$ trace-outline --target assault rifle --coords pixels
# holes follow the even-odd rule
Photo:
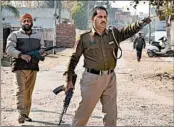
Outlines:
[[[62,121],[63,117],[64,113],[65,114],[70,103],[70,101],[73,95],[73,88],[70,88],[67,92],[65,98],[63,102],[64,102],[63,107],[63,109],[60,116],[58,125],[60,125]],[[62,91],[65,91],[65,89],[64,85],[62,85],[58,87],[53,90],[53,91],[56,95]],[[74,73],[72,77],[72,82],[74,87],[75,85],[75,83],[77,78],[77,74]]]
[[[41,56],[40,54],[40,50],[34,50],[36,51],[27,52],[26,54],[31,56],[32,57],[37,57],[39,60],[44,61],[45,60],[45,56]],[[59,48],[56,46],[52,46],[50,47],[44,48],[44,51],[48,51],[54,49],[55,48]]]

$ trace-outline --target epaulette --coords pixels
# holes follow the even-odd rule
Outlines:
[[[82,31],[79,35],[79,37],[78,35],[76,39],[77,41],[80,40],[80,37],[91,32],[91,30],[86,30]]]

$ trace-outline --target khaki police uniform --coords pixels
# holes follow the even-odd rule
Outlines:
[[[100,100],[102,104],[102,112],[106,114],[103,119],[104,126],[116,126],[117,114],[117,100],[116,75],[114,71],[117,62],[116,61],[118,47],[114,40],[111,30],[105,30],[104,34],[100,35],[96,32],[94,28],[92,30],[81,35],[77,46],[76,51],[72,56],[67,70],[68,74],[67,79],[68,81],[72,80],[72,75],[79,60],[82,54],[84,55],[84,64],[85,70],[83,73],[82,78],[80,82],[81,88],[81,93],[82,99],[77,110],[72,123],[72,127],[80,127],[86,125],[91,114],[98,101]],[[143,22],[137,22],[121,29],[113,28],[115,37],[118,43],[132,36],[140,30],[142,26]]]

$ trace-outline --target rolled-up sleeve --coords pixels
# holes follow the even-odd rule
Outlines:
[[[17,37],[15,33],[11,33],[8,37],[7,40],[6,51],[9,56],[16,58],[18,58],[18,56],[21,52],[20,51],[16,49],[17,39]]]

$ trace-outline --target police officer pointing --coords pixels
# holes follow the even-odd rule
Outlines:
[[[104,126],[115,127],[117,118],[117,98],[116,75],[114,71],[116,65],[116,57],[118,46],[115,42],[112,32],[106,28],[108,14],[107,9],[101,6],[94,7],[93,13],[91,18],[93,25],[92,30],[81,35],[75,53],[72,54],[68,67],[67,72],[68,73],[67,80],[67,86],[66,91],[73,87],[72,80],[72,76],[74,72],[76,66],[82,54],[83,54],[84,58],[84,64],[85,70],[83,73],[82,78],[80,82],[81,86],[81,93],[82,99],[77,110],[72,122],[72,127],[80,127],[86,125],[90,116],[98,101],[100,100],[102,105],[102,111],[105,115],[103,121]],[[113,28],[115,38],[118,43],[132,36],[136,33],[147,24],[151,22],[150,18],[146,18],[140,21],[139,21],[121,29]]]

